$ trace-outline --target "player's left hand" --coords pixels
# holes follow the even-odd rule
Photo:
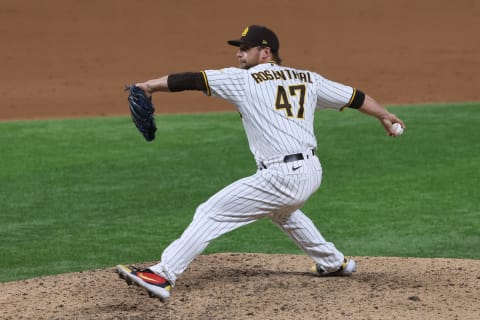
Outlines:
[[[157,130],[154,117],[154,112],[155,110],[152,101],[151,95],[147,94],[142,88],[136,85],[130,85],[125,87],[125,91],[129,91],[128,101],[132,120],[140,133],[144,136],[145,140],[150,141],[154,140],[156,130]]]

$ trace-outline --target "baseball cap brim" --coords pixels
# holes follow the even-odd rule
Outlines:
[[[237,47],[243,44],[252,45],[254,44],[248,42],[244,40],[240,40],[242,39],[238,40],[231,40],[227,41],[227,43],[233,46],[237,46]]]

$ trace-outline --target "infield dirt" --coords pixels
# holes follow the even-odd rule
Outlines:
[[[163,1],[145,0],[134,3],[122,0],[99,1],[49,0],[45,1],[5,0],[0,2],[0,26],[3,42],[0,64],[1,97],[0,120],[126,115],[128,111],[122,86],[173,72],[212,69],[236,65],[235,49],[226,45],[226,40],[238,37],[245,26],[252,23],[269,25],[281,39],[281,54],[286,65],[314,70],[333,80],[349,84],[367,92],[384,104],[394,104],[480,101],[480,43],[478,39],[480,2],[472,0],[449,1],[445,0],[353,1],[342,0],[268,1]],[[306,256],[225,253],[200,256],[179,280],[170,300],[165,304],[150,298],[138,287],[128,287],[110,268],[0,284],[0,319],[436,319],[480,319],[480,260],[356,257],[359,272],[348,278],[317,278],[308,273],[310,262]],[[195,92],[155,96],[156,113],[222,111],[234,111],[227,103]]]

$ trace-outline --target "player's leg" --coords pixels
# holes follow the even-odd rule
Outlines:
[[[173,286],[177,278],[198,255],[202,253],[211,241],[228,232],[276,212],[285,211],[290,212],[300,207],[319,186],[321,179],[321,168],[317,158],[311,158],[310,160],[301,162],[304,168],[292,174],[291,164],[281,163],[272,166],[267,170],[260,170],[255,174],[237,181],[224,188],[198,207],[191,223],[184,232],[181,237],[169,245],[163,252],[161,262],[150,269],[166,277]]]
[[[272,221],[276,224],[292,239],[296,242],[298,246],[308,254],[314,261],[322,266],[327,272],[336,271],[341,265],[344,260],[344,255],[337,249],[333,243],[326,241],[314,224],[301,210],[296,210],[291,213],[277,214],[271,216]]]
[[[268,183],[263,173],[257,174],[237,181],[224,188],[198,207],[191,223],[182,234],[180,238],[171,243],[163,252],[160,263],[149,269],[165,277],[174,285],[177,278],[197,256],[201,254],[211,241],[226,233],[264,217],[278,208],[278,196],[268,189]]]

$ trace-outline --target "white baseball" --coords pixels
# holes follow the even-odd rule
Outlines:
[[[395,135],[398,135],[396,136],[403,134],[404,129],[402,128],[401,124],[397,123],[395,123],[392,125],[392,129]]]

